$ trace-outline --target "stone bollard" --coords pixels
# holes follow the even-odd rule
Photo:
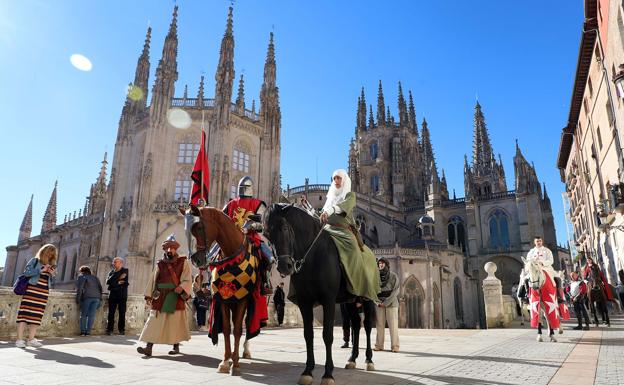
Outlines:
[[[496,264],[492,262],[487,262],[484,267],[484,268],[488,275],[483,281],[482,285],[483,291],[487,328],[503,327],[503,305],[502,286],[501,281],[493,274],[496,272],[497,268]]]

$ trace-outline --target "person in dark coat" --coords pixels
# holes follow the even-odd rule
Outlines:
[[[273,301],[275,305],[278,320],[278,324],[281,326],[283,323],[284,318],[285,302],[285,296],[283,288],[285,283],[281,282],[275,291],[273,297]]]
[[[112,336],[114,325],[114,319],[117,308],[119,312],[118,325],[118,331],[120,335],[125,335],[125,320],[126,306],[128,294],[128,269],[123,267],[124,262],[122,258],[116,256],[113,260],[113,269],[109,272],[106,283],[108,285],[109,297],[109,303],[107,329],[107,334]]]
[[[91,274],[91,269],[87,266],[81,266],[79,270],[80,274],[77,281],[76,302],[80,307],[80,328],[82,336],[89,336],[94,323],[96,312],[101,304],[102,291],[102,286],[97,276]]]

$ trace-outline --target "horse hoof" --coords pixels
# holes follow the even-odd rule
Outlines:
[[[346,365],[345,364],[345,369],[356,369],[356,363],[352,361],[348,361]]]
[[[301,376],[298,382],[298,385],[311,385],[313,381],[313,377],[310,375],[301,375]]]
[[[321,382],[321,385],[333,385],[335,384],[335,380],[332,378],[323,378]]]
[[[550,342],[557,342],[557,340],[552,334],[550,337]]]
[[[563,334],[564,333],[563,328],[559,328],[559,334]]]
[[[221,373],[225,373],[225,374],[229,373],[230,369],[230,365],[229,362],[223,362],[219,364],[218,368],[218,372]]]
[[[536,339],[537,342],[543,342],[543,340],[542,335],[538,335]]]
[[[374,363],[370,362],[372,363],[367,363],[366,370],[369,371],[375,371],[375,368]]]
[[[249,352],[243,352],[242,358],[247,359],[251,359],[252,357],[251,353]]]
[[[240,376],[241,374],[240,365],[236,364],[232,365],[229,372],[231,376]]]

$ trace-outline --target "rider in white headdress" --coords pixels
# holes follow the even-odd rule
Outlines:
[[[330,234],[339,252],[342,265],[346,274],[346,279],[349,292],[355,295],[376,300],[380,289],[379,275],[375,257],[370,249],[364,245],[355,224],[353,214],[356,204],[356,196],[351,190],[351,180],[345,170],[339,169],[332,174],[332,183],[328,191],[327,197],[320,218],[323,223],[327,223],[324,229]]]

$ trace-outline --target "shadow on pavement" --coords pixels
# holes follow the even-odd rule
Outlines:
[[[127,336],[99,336],[83,337],[75,336],[77,337],[53,338],[46,338],[40,339],[45,346],[50,346],[70,344],[89,343],[97,342],[114,345],[136,345],[138,337],[134,336],[129,337]],[[9,341],[0,341],[0,348],[15,348],[15,340]]]
[[[48,360],[66,364],[89,366],[103,368],[114,368],[115,366],[97,358],[85,356],[80,356],[59,351],[42,348],[39,348],[34,350],[30,349],[25,349],[26,352],[33,354],[35,359]]]
[[[378,370],[370,373],[363,369],[365,366],[363,360],[358,360],[359,369],[348,370],[337,367],[334,370],[333,375],[337,383],[387,384],[430,384],[434,381],[446,384],[481,385],[489,383],[485,380],[463,377],[416,374],[412,372],[388,371]],[[296,383],[305,367],[304,363],[253,359],[254,360],[241,360],[241,378],[247,381],[262,384],[273,384],[277,382],[282,382],[286,379],[292,379],[292,383]],[[317,365],[313,373],[314,377],[313,383],[318,383],[321,379],[324,372],[324,365]],[[496,382],[500,385],[513,385],[512,383],[502,382]],[[224,374],[224,378],[230,375]],[[401,375],[401,377],[391,375]]]
[[[191,354],[187,354],[181,353],[180,355],[170,356],[152,356],[149,360],[154,360],[158,359],[167,361],[178,362],[182,362],[190,364],[190,365],[216,369],[221,361],[221,360],[213,357],[201,355]]]
[[[428,358],[430,357],[435,358],[443,358],[467,360],[484,361],[519,364],[531,365],[545,367],[560,367],[558,363],[550,364],[540,360],[530,360],[505,357],[481,356],[483,355],[473,356],[467,356],[446,354],[442,354],[418,352],[409,352],[401,351],[401,353],[409,355],[413,357]]]

